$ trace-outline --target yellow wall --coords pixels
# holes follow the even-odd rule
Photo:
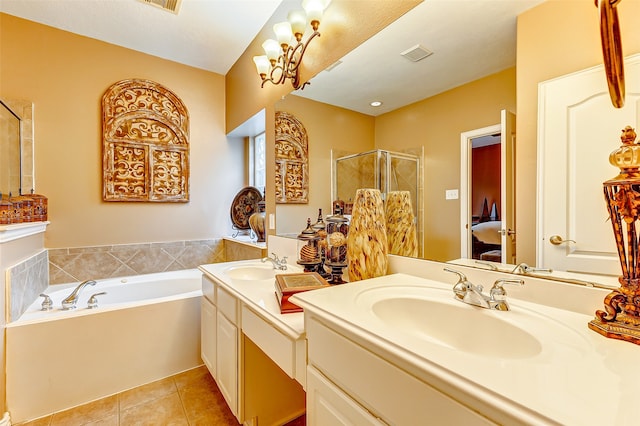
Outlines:
[[[309,146],[309,204],[277,204],[276,209],[277,224],[276,228],[278,234],[299,234],[306,226],[306,219],[310,218],[314,224],[318,215],[318,209],[322,207],[324,215],[331,214],[331,151],[335,150],[343,155],[347,153],[355,153],[373,149],[375,122],[374,117],[292,95],[290,95],[276,104],[276,110],[288,112],[296,116],[303,124],[307,131]]]
[[[424,168],[424,258],[443,261],[460,258],[460,200],[445,200],[445,189],[460,189],[460,133],[500,123],[500,111],[504,109],[515,112],[516,95],[515,68],[510,68],[500,72],[380,116],[376,118],[375,148],[399,151],[423,146],[425,159]]]
[[[535,263],[536,198],[537,112],[538,84],[543,81],[591,67],[602,64],[602,54],[599,35],[599,23],[598,10],[592,1],[550,0],[524,13],[518,18],[517,45],[517,108],[516,191],[517,258],[519,262]],[[623,48],[625,57],[640,52],[640,27],[637,19],[640,14],[640,0],[623,0],[617,7],[620,20]],[[603,191],[600,187],[593,191]]]
[[[243,144],[227,142],[224,129],[225,81],[223,76],[76,35],[0,13],[1,65],[0,98],[32,100],[35,106],[35,179],[37,192],[49,196],[49,218],[51,223],[47,230],[45,243],[47,248],[219,238],[230,232],[229,206],[235,194],[243,186]],[[141,78],[153,80],[167,87],[180,97],[189,110],[191,126],[190,131],[190,203],[127,203],[102,201],[101,112],[101,98],[105,90],[116,81],[129,78]]]

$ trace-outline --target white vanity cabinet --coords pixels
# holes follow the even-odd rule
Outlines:
[[[229,407],[239,422],[248,425],[262,424],[271,425],[283,424],[303,414],[305,410],[305,394],[303,388],[306,376],[306,343],[303,332],[303,318],[301,313],[281,315],[275,294],[273,280],[233,280],[224,273],[229,268],[246,266],[245,261],[206,265],[200,267],[203,273],[201,357],[217,384]]]
[[[311,313],[305,313],[305,321],[308,344],[307,395],[307,425],[312,426],[359,424],[379,425],[384,424],[436,424],[491,425],[496,424],[465,406],[371,351],[349,337],[349,333]]]
[[[205,364],[217,383],[219,388],[231,410],[240,422],[239,389],[239,345],[240,339],[238,329],[238,300],[214,281],[203,275],[203,292],[201,316],[201,356]]]

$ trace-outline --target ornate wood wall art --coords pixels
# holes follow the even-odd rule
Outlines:
[[[275,138],[275,159],[276,165],[275,181],[276,203],[298,203],[303,204],[308,203],[308,139],[305,127],[294,115],[281,111],[276,111]]]
[[[107,89],[102,99],[103,119],[103,200],[108,201],[181,202],[189,202],[189,117],[187,109],[179,97],[168,89],[153,81],[138,79],[128,79],[116,83]]]

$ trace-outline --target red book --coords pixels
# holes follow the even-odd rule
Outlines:
[[[331,285],[316,272],[305,272],[307,273],[284,274],[279,274],[275,276],[276,297],[280,305],[281,313],[301,312],[303,309],[289,301],[289,297],[294,294],[311,290],[328,287]]]

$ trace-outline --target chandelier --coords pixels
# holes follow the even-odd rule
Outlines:
[[[306,49],[310,41],[317,36],[321,36],[318,29],[323,13],[331,0],[303,0],[302,5],[304,11],[300,10],[290,11],[287,21],[275,24],[273,28],[277,39],[268,39],[262,45],[266,55],[256,56],[253,59],[261,79],[263,88],[266,82],[270,82],[275,85],[282,84],[289,78],[295,90],[304,87],[308,82],[301,84],[300,79],[299,68]],[[311,26],[312,32],[306,41],[302,40],[308,24]]]

